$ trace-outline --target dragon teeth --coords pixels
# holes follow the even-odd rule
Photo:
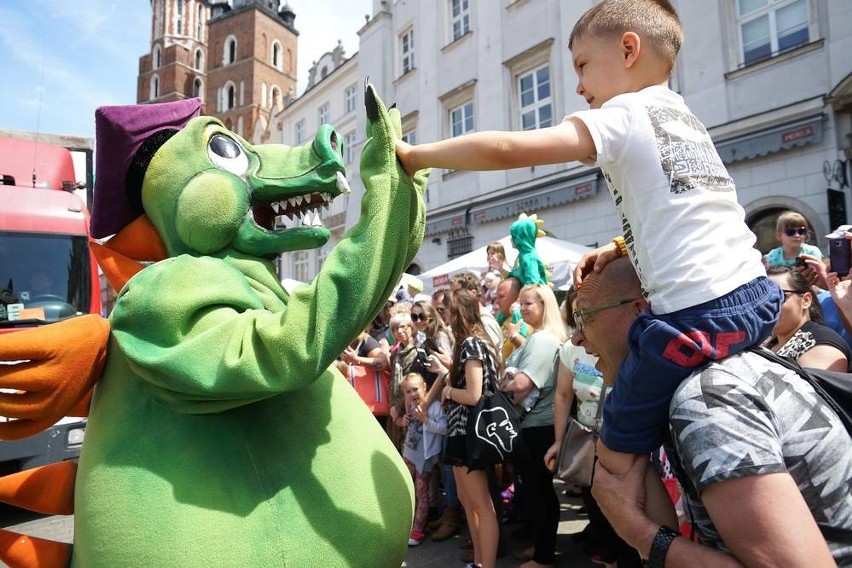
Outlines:
[[[338,191],[342,194],[350,194],[351,190],[347,180],[345,176],[342,172],[338,171],[336,174],[337,187]]]
[[[271,205],[272,208],[277,215],[279,212],[279,206],[278,202],[272,202]]]

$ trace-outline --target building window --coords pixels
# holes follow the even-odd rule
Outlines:
[[[451,17],[452,37],[453,41],[457,40],[466,34],[470,32],[470,9],[469,0],[450,0],[451,8]]]
[[[277,86],[273,86],[270,91],[271,94],[270,99],[270,108],[277,110],[281,110],[283,106],[283,100],[282,93],[281,89]]]
[[[344,161],[345,165],[350,165],[354,160],[354,148],[356,139],[356,135],[355,131],[351,131],[344,136],[343,150],[344,152]]]
[[[469,234],[468,230],[466,228],[462,229],[457,229],[449,234],[447,240],[447,252],[448,260],[468,253],[472,251],[473,235]]]
[[[454,137],[474,131],[473,102],[468,102],[454,108],[449,111],[449,128],[450,136]]]
[[[202,70],[203,60],[203,53],[201,49],[197,49],[195,52],[194,67],[197,70]]]
[[[225,99],[224,110],[227,111],[236,108],[236,91],[235,87],[233,83],[226,84],[225,93]]]
[[[345,109],[345,113],[353,112],[356,110],[357,100],[357,85],[352,85],[346,89],[344,93]]]
[[[523,130],[529,130],[551,126],[553,121],[553,111],[551,99],[551,90],[549,66],[545,65],[525,74],[520,75],[517,81],[520,115],[520,125]]]
[[[282,47],[279,41],[275,40],[272,46],[272,66],[279,70],[283,69],[282,68]]]
[[[149,89],[149,100],[156,100],[159,96],[159,79],[157,75],[153,75],[150,82]]]
[[[309,282],[309,257],[307,251],[299,251],[294,253],[294,273],[295,279],[301,282]]]
[[[416,130],[410,130],[402,133],[401,140],[407,143],[414,145],[417,143],[416,138]]]
[[[329,113],[329,104],[325,103],[319,107],[318,112],[318,125],[328,124],[330,122]]]
[[[305,139],[305,120],[303,119],[296,123],[295,128],[295,144],[300,145],[304,143]]]
[[[414,33],[413,27],[405,32],[400,37],[401,62],[402,76],[415,69]]]
[[[176,35],[182,35],[183,31],[184,9],[184,0],[177,0],[176,13],[177,13],[176,26]]]
[[[203,34],[204,16],[204,8],[202,4],[199,4],[197,9],[196,28],[196,32],[195,37],[201,42]]]
[[[766,59],[783,52],[806,44],[810,41],[809,32],[809,17],[808,0],[737,0],[737,13],[741,50],[741,61],[744,66]]]
[[[154,49],[153,65],[153,69],[159,69],[162,63],[162,50],[160,45],[156,45]]]
[[[200,78],[195,78],[193,82],[193,96],[203,100],[202,92],[203,90],[203,86],[202,82]]]
[[[237,40],[233,36],[226,39],[223,60],[223,64],[226,65],[231,64],[235,62],[237,57]]]

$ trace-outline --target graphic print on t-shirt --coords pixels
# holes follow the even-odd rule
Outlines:
[[[678,194],[697,188],[713,191],[735,191],[735,186],[720,158],[706,130],[700,121],[690,113],[668,107],[648,106],[647,110],[650,121],[655,134],[661,160],[661,166],[670,183],[671,193]]]

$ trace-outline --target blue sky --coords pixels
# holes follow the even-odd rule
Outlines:
[[[0,8],[0,128],[94,137],[94,110],[99,105],[135,104],[139,57],[150,51],[151,0],[1,0]],[[342,40],[348,57],[358,50],[357,30],[365,23],[364,14],[371,14],[372,0],[288,0],[296,16],[295,24],[300,33],[298,49],[298,92],[304,90],[308,67],[324,53],[334,48],[338,39]]]

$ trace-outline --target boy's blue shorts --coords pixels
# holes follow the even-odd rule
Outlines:
[[[628,333],[630,353],[620,366],[616,382],[605,403],[601,439],[610,450],[635,454],[652,452],[662,444],[668,424],[670,402],[678,385],[696,369],[711,359],[721,359],[760,343],[770,335],[779,315],[784,299],[782,290],[769,278],[759,277],[720,298],[672,313],[656,316],[649,313],[640,315],[632,325]]]

